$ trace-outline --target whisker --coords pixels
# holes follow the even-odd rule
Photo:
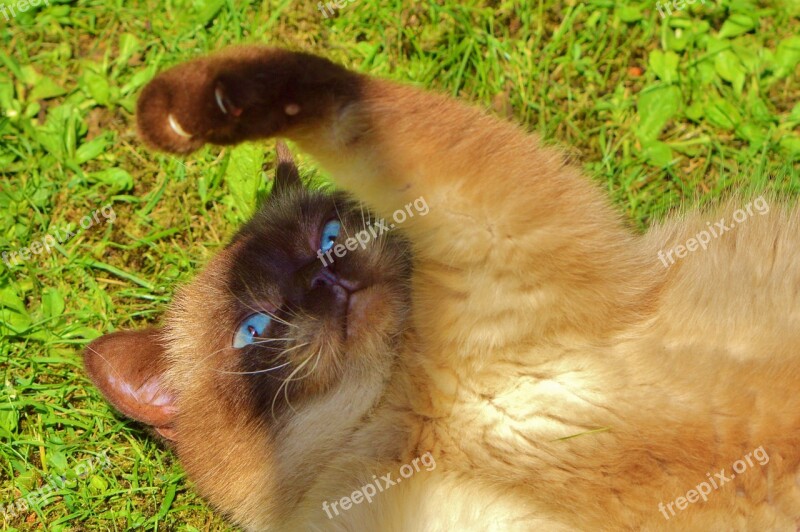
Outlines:
[[[226,350],[227,349],[235,349],[231,347],[233,346],[228,345],[221,348],[210,353],[197,362],[197,364],[200,364],[204,362],[209,358],[210,358],[218,353]]]
[[[297,319],[298,318],[304,318],[313,321],[318,321],[318,318],[315,317],[309,314],[303,310],[299,309],[300,314],[296,314]]]
[[[284,341],[292,341],[296,338],[265,338],[253,343],[255,345],[267,344],[271,342]],[[229,345],[223,347],[208,354],[198,361],[198,364],[203,362],[214,355],[227,349],[236,349]]]
[[[296,325],[286,321],[281,318],[278,317],[269,311],[265,310],[261,311],[266,314],[279,323],[283,324],[289,327],[296,328],[300,328]]]
[[[335,372],[338,374],[342,373],[341,362],[338,356],[333,356],[329,358],[332,360],[335,367]],[[335,352],[332,346],[329,338],[324,340],[326,344],[328,354],[329,353],[333,353]]]
[[[304,342],[306,343],[299,344],[292,347],[283,351],[282,350],[281,356],[296,349],[308,346],[310,343],[308,342]]]
[[[292,379],[293,376],[298,372],[309,362],[313,355],[309,355],[298,367],[294,369],[290,375],[281,384],[276,392],[271,405],[271,414],[276,421],[274,410],[276,401],[282,389],[286,389],[285,395],[288,406],[296,413],[296,411],[290,403],[288,399],[288,384]]]
[[[322,350],[321,350],[317,353],[314,365],[307,373],[307,374],[297,380],[300,380],[306,378],[312,374],[313,374],[317,367],[321,358]]]
[[[224,374],[247,375],[265,373],[279,369],[283,368],[291,363],[291,361],[287,361],[289,362],[270,368],[261,370],[249,371],[245,372],[231,371],[217,370],[218,373]]]
[[[247,371],[243,372],[235,371],[227,371],[217,370],[217,372],[227,374],[236,374],[240,375],[255,374],[265,373],[279,369],[283,368],[291,363],[291,361],[287,361],[287,362],[278,366],[262,370]],[[285,350],[281,351],[281,353],[275,355],[275,358],[279,358],[286,354],[290,352],[310,345],[307,341],[306,343],[299,344]]]
[[[246,308],[247,308],[255,313],[259,313],[263,311],[254,307],[249,304],[242,299],[229,287],[228,288],[229,293]],[[253,294],[247,281],[240,277],[240,279],[244,285],[248,292],[253,298]]]
[[[259,309],[252,306],[242,299],[235,293],[229,287],[229,291],[232,296],[239,301],[242,305],[255,313],[263,313],[268,315],[272,319],[289,327],[297,328],[297,326],[286,321],[280,318],[271,312],[265,309]],[[253,300],[257,300],[250,286],[246,280],[240,278],[249,294]],[[278,307],[275,305],[270,301],[273,306]]]
[[[304,319],[302,318],[308,319],[313,321],[317,321],[317,319],[310,315],[309,315],[300,309],[294,310],[290,307],[283,307],[284,312],[295,318],[300,319]],[[291,325],[294,327],[299,327],[296,325]],[[302,313],[303,314],[298,314],[298,311]]]
[[[337,216],[341,223],[341,226],[344,230],[347,237],[349,238],[350,236],[347,230],[346,224],[344,224],[344,221],[340,214],[338,209],[338,205],[334,201],[334,207],[337,214]]]
[[[281,310],[286,313],[289,317],[295,318],[299,317],[296,312],[292,310],[293,309],[287,306],[283,306]]]
[[[296,379],[291,379],[292,375],[289,376],[288,381],[299,381],[304,379],[311,375],[315,370],[318,364],[321,357],[322,350],[320,349],[317,353],[315,357],[315,362],[312,368],[305,373],[304,375]],[[288,404],[289,403],[288,394],[288,385],[284,387],[284,396]],[[311,357],[305,361],[307,362]]]

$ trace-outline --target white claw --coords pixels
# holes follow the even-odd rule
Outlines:
[[[193,135],[185,131],[170,113],[168,117],[168,121],[171,128],[176,134],[187,139],[191,139]]]
[[[228,112],[224,104],[223,98],[222,91],[220,87],[217,87],[215,91],[215,96],[216,102],[223,113],[224,114],[228,114]]]

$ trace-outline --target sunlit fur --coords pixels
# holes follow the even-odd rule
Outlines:
[[[393,83],[353,75],[350,86],[341,68],[314,63],[295,92],[278,91],[307,56],[254,48],[190,62],[157,78],[140,103],[140,132],[156,148],[187,153],[207,140],[229,143],[259,135],[284,134],[317,159],[339,184],[384,217],[423,195],[431,210],[398,228],[412,244],[414,261],[410,326],[385,389],[374,379],[340,377],[338,388],[289,417],[290,429],[277,441],[266,425],[232,414],[223,401],[201,400],[221,384],[212,364],[180,363],[181,353],[205,353],[232,324],[219,320],[213,290],[230,257],[223,257],[180,300],[171,320],[172,383],[198,410],[185,416],[181,459],[204,494],[248,529],[429,530],[480,530],[591,529],[794,530],[800,521],[800,415],[798,211],[770,198],[770,212],[757,215],[666,269],[657,254],[687,240],[711,221],[728,216],[747,199],[733,200],[715,212],[669,221],[640,236],[629,229],[598,188],[532,134],[446,97]],[[259,81],[241,75],[245,127],[229,121],[220,137],[211,118],[207,130],[189,127],[205,123],[199,107],[219,71],[228,76],[257,69],[266,73]],[[430,451],[438,466],[331,520],[320,504],[349,494],[376,474],[382,475]],[[667,520],[659,508],[761,446],[770,457]],[[348,90],[326,92],[331,109],[312,105],[312,95],[333,78]],[[281,94],[280,105],[248,104],[264,83],[263,94]],[[167,129],[170,113],[195,136],[190,142]],[[280,117],[286,101],[300,106],[295,123]],[[348,405],[374,403],[381,396],[364,420]]]

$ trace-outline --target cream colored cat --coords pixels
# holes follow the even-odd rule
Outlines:
[[[158,75],[140,95],[138,118],[142,138],[156,149],[185,154],[207,143],[227,144],[276,136],[288,137],[317,159],[342,188],[387,220],[423,196],[429,213],[407,218],[393,230],[409,240],[413,255],[409,317],[404,316],[402,290],[368,300],[345,318],[368,321],[386,334],[363,332],[358,343],[341,343],[342,369],[328,375],[325,387],[298,392],[296,408],[256,420],[226,406],[225,397],[251,396],[255,391],[221,384],[216,369],[231,364],[230,336],[239,322],[227,318],[223,278],[237,260],[236,241],[178,301],[162,336],[104,337],[87,352],[87,366],[100,387],[124,413],[163,429],[202,495],[247,530],[657,530],[796,530],[800,521],[800,257],[799,214],[773,199],[736,199],[717,211],[669,221],[641,236],[629,230],[598,188],[554,150],[523,130],[444,96],[353,73],[316,56],[249,46],[190,61]],[[167,344],[165,357],[136,367],[129,374],[166,375],[159,392],[120,399],[98,354],[132,361],[160,341]],[[376,254],[370,268],[382,271]]]

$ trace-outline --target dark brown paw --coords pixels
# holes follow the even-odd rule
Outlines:
[[[246,87],[248,75],[255,76],[259,66],[267,67],[252,53],[245,55],[222,54],[194,60],[174,67],[156,76],[142,91],[137,104],[137,123],[140,136],[148,144],[156,149],[177,153],[188,153],[197,149],[207,142],[226,143],[238,142],[243,126],[244,107],[252,107],[254,97],[238,102],[233,100],[244,98],[246,92],[254,92],[268,87]],[[268,50],[260,49],[262,55],[268,54]]]
[[[358,76],[322,58],[306,54],[261,47],[246,47],[233,49],[178,65],[156,76],[143,90],[137,103],[137,123],[140,136],[149,145],[160,150],[176,153],[190,153],[206,143],[230,144],[284,133],[294,125],[305,124],[326,116],[354,98],[358,91]]]

